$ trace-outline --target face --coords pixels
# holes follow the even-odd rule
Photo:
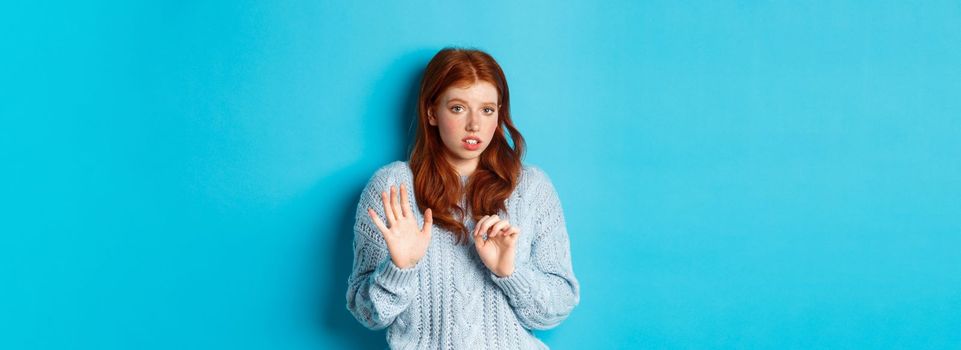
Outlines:
[[[478,81],[473,84],[465,87],[451,86],[440,95],[436,104],[429,110],[428,117],[430,125],[438,127],[441,138],[447,151],[445,155],[447,159],[461,175],[469,175],[475,170],[479,161],[479,157],[488,146],[497,128],[499,110],[497,89],[491,83],[484,81]]]

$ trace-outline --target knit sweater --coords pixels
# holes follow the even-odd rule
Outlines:
[[[392,262],[382,235],[367,213],[367,208],[373,208],[386,225],[381,192],[389,192],[390,185],[406,184],[409,199],[420,229],[423,224],[423,215],[418,208],[413,189],[413,174],[407,162],[394,161],[378,169],[368,182],[361,195],[357,206],[353,245],[354,259],[346,296],[347,308],[356,319],[369,329],[376,330],[387,328],[387,341],[391,349],[547,349],[546,345],[530,331],[553,328],[569,315],[580,299],[579,284],[573,273],[569,240],[559,197],[548,176],[536,166],[523,165],[519,183],[506,201],[506,210],[496,214],[520,229],[516,247],[515,270],[511,275],[499,277],[491,272],[478,257],[472,236],[468,245],[458,245],[453,233],[435,224],[426,254],[412,267],[401,269]],[[468,214],[464,224],[472,231],[476,223]],[[461,176],[462,185],[468,176]]]

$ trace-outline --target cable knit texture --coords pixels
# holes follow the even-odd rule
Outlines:
[[[393,264],[382,235],[367,213],[367,208],[373,208],[387,225],[380,193],[404,183],[408,188],[408,197],[420,228],[423,224],[423,215],[416,204],[411,171],[407,162],[395,161],[378,169],[368,182],[361,195],[357,206],[353,245],[354,259],[346,296],[347,308],[358,321],[371,330],[387,329],[387,341],[391,349],[547,349],[546,345],[530,332],[554,327],[567,317],[579,302],[579,284],[573,273],[569,240],[559,197],[548,176],[539,167],[524,165],[518,185],[506,202],[506,211],[496,214],[521,230],[517,243],[514,273],[501,279],[482,263],[473,245],[473,236],[469,245],[457,245],[453,233],[434,224],[428,252],[415,266],[402,269]],[[476,223],[469,218],[464,222],[471,231]]]

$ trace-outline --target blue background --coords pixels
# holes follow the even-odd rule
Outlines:
[[[960,348],[961,340],[961,5],[958,1],[898,2],[883,1],[747,2],[511,2],[319,2],[177,1],[142,3],[100,1],[88,3],[7,2],[0,6],[0,177],[0,282],[0,349],[269,349],[382,348],[385,333],[365,330],[345,309],[346,280],[351,266],[352,222],[361,188],[378,167],[405,157],[420,74],[435,51],[449,44],[482,48],[497,58],[508,75],[516,124],[529,143],[527,161],[550,174],[562,199],[571,238],[575,272],[583,287],[581,303],[559,328],[537,334],[554,348]]]

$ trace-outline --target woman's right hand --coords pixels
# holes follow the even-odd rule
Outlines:
[[[372,208],[368,208],[368,213],[384,237],[391,259],[396,266],[403,269],[413,267],[425,255],[431,239],[432,223],[432,213],[429,207],[424,213],[424,227],[418,230],[416,220],[410,205],[406,188],[402,183],[400,187],[399,203],[394,186],[390,186],[390,195],[389,200],[386,192],[381,192],[385,215],[390,227],[385,226],[377,214]]]

